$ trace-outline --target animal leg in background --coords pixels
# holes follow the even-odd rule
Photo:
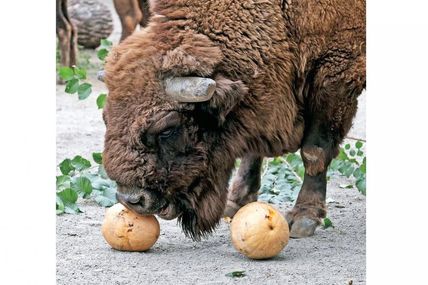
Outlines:
[[[72,66],[76,64],[77,56],[77,30],[71,21],[67,9],[67,0],[57,0],[56,15],[56,30],[59,41],[60,50],[61,54],[61,66]]]
[[[147,0],[114,0],[114,5],[117,13],[120,19],[122,27],[122,33],[120,41],[122,41],[134,32],[139,23],[144,28],[147,24],[150,16],[149,5]]]
[[[257,201],[258,191],[260,187],[261,172],[261,168],[263,160],[263,157],[254,155],[249,155],[242,158],[241,163],[239,169],[234,178],[229,190],[227,203],[224,215],[229,217],[233,217],[236,212],[243,206],[251,202]]]
[[[297,238],[311,236],[326,214],[326,207],[325,203],[327,180],[326,176],[328,167],[333,158],[338,154],[339,146],[352,124],[352,120],[357,110],[357,97],[362,91],[365,86],[365,78],[358,77],[359,70],[365,70],[364,57],[352,62],[344,62],[339,66],[329,66],[328,62],[321,67],[317,68],[318,72],[312,82],[309,94],[310,98],[309,114],[307,119],[305,135],[301,149],[301,153],[305,168],[305,174],[303,184],[293,209],[287,213],[286,217],[291,229],[290,236]]]

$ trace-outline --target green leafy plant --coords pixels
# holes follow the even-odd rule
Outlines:
[[[87,78],[87,72],[85,68],[81,67],[74,66],[72,67],[63,67],[59,68],[59,74],[60,78],[66,82],[65,91],[66,93],[73,94],[77,93],[79,100],[83,100],[89,97],[92,92],[92,84],[88,82],[84,82]],[[105,39],[103,39],[99,48],[97,52],[97,56],[103,63],[112,46],[112,42]],[[96,102],[98,109],[102,109],[104,107],[107,95],[103,93],[98,95]],[[89,63],[89,58],[86,59]],[[90,65],[88,62],[86,66]]]
[[[366,195],[366,157],[363,151],[363,147],[364,145],[362,141],[357,141],[354,145],[348,144],[341,148],[339,154],[336,159],[332,161],[329,171],[330,174],[338,173],[349,178],[352,177],[355,179],[355,187],[364,195]],[[350,185],[343,186],[343,184],[341,188],[351,188]]]
[[[76,156],[72,159],[65,159],[58,165],[61,175],[56,177],[56,210],[57,214],[68,213],[79,213],[81,211],[77,204],[78,198],[86,199],[90,198],[94,200],[100,205],[106,207],[110,206],[116,203],[116,184],[108,178],[102,165],[102,153],[93,153],[92,156],[96,164],[95,166],[92,166],[91,162],[79,155]]]
[[[265,160],[261,182],[260,199],[268,202],[277,204],[286,201],[294,202],[303,182],[304,174],[304,167],[303,162],[299,153],[293,153],[282,156]],[[341,148],[338,156],[332,162],[328,171],[328,176],[335,175],[339,175],[354,179],[354,184],[340,185],[340,187],[346,189],[356,187],[364,196],[366,193],[366,158],[363,149],[364,143],[358,140],[354,145],[346,144]]]
[[[66,82],[65,91],[66,93],[73,94],[77,93],[79,100],[82,100],[88,98],[92,91],[92,84],[85,82],[81,81],[86,80],[87,76],[85,69],[74,66],[72,67],[61,67],[59,71],[60,78]]]
[[[92,154],[92,158],[96,165],[92,166],[91,162],[87,159],[77,154],[73,159],[68,158],[64,159],[58,166],[60,174],[56,178],[56,214],[69,213],[78,213],[82,211],[78,206],[79,199],[92,199],[102,206],[107,207],[117,203],[116,198],[116,186],[115,182],[109,179],[102,165],[102,156],[101,152],[96,152]],[[72,67],[61,67],[59,70],[59,75],[66,83],[65,92],[71,94],[77,93],[79,100],[83,100],[89,97],[92,92],[92,84],[85,82],[87,79],[87,72],[85,68],[74,66]],[[108,40],[102,40],[100,48],[97,55],[102,61],[106,57],[112,45]],[[103,93],[98,96],[96,102],[98,109],[104,108],[107,94]],[[90,57],[87,57],[88,62]]]
[[[265,160],[264,169],[262,175],[260,193],[260,199],[268,202],[277,204],[283,201],[294,201],[296,198],[301,185],[303,181],[304,171],[303,163],[299,154],[288,154],[284,156]]]
[[[111,49],[112,45],[112,42],[106,39],[102,39],[100,42],[100,46],[98,49],[97,53],[97,57],[102,61],[104,61],[108,54]]]
[[[84,48],[84,47],[79,45],[78,48],[77,66],[79,66],[79,67],[87,70],[100,68],[98,63],[93,63],[91,60],[91,58],[92,50]]]

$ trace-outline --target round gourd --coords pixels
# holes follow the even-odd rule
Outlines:
[[[125,251],[145,251],[152,247],[159,237],[160,231],[159,221],[152,215],[144,216],[136,214],[124,207],[122,204],[118,203],[107,209],[102,227],[102,233],[105,239],[110,246],[115,249]]]
[[[231,224],[231,231],[232,243],[237,250],[246,256],[253,259],[266,259],[275,256],[287,245],[289,238],[289,229],[288,224],[284,217],[274,208],[270,205],[262,202],[254,202],[248,204],[240,209],[233,218]]]

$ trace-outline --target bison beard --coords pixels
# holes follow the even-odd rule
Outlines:
[[[119,191],[126,205],[126,198],[157,191],[149,197],[161,197],[162,203],[142,205],[148,201],[141,200],[138,209],[155,209],[154,205],[173,204],[179,213],[178,218],[186,235],[196,240],[213,232],[224,212],[232,215],[242,206],[257,199],[262,158],[301,150],[305,168],[305,178],[295,206],[286,216],[291,228],[291,236],[304,237],[312,235],[326,213],[325,203],[327,167],[338,152],[339,145],[350,128],[357,109],[357,97],[365,87],[365,0],[315,2],[310,0],[290,1],[152,0],[150,4],[153,16],[146,28],[128,37],[111,51],[105,64],[105,73],[100,74],[110,91],[103,115],[106,125],[105,144],[103,162],[108,175],[122,186]],[[243,158],[240,167],[228,193],[229,180],[236,158]]]
[[[178,220],[181,224],[184,233],[188,236],[195,240],[200,240],[200,238],[212,233],[216,226],[218,222],[217,216],[210,213],[210,208],[199,207],[195,209],[195,204],[198,201],[191,196],[185,194],[187,193],[183,193],[178,195],[177,200],[180,210],[181,208],[182,214],[178,218]],[[216,195],[221,193],[209,192],[205,194],[211,196],[211,197],[204,198],[212,201],[212,205],[216,205],[222,207],[221,201],[216,201],[217,199]],[[189,189],[189,193],[193,193],[194,187],[200,183],[200,179],[196,179],[190,186]],[[221,209],[219,213],[224,213]]]

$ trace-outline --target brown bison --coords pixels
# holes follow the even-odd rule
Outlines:
[[[147,28],[130,36],[112,50],[107,60],[104,79],[110,93],[103,115],[106,125],[104,163],[107,173],[118,185],[117,199],[131,210],[141,214],[156,214],[165,219],[178,218],[185,233],[195,240],[212,232],[224,213],[231,216],[243,205],[256,200],[260,182],[260,170],[263,157],[280,155],[300,149],[305,167],[304,182],[294,207],[287,215],[293,237],[309,237],[326,214],[326,173],[328,165],[337,154],[339,145],[350,128],[357,109],[357,97],[365,87],[365,0],[284,1],[274,0],[248,0],[244,1],[222,0],[195,1],[189,0],[153,0],[150,4],[153,15]],[[236,158],[243,158],[240,167],[228,190],[228,184]]]

